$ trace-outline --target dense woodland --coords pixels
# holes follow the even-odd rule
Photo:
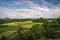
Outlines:
[[[8,25],[2,25],[7,23],[12,23],[12,22],[25,22],[25,21],[32,21],[33,23],[30,23],[28,22],[29,24],[27,27],[29,27],[30,26],[30,24],[33,26],[29,28],[26,28],[21,26],[22,23],[18,25],[18,23],[16,24],[17,25],[16,28],[18,28],[18,29],[15,30],[14,28],[15,32],[13,32],[12,34],[8,36],[7,37],[4,35],[0,37],[0,40],[51,40],[51,39],[60,39],[60,18],[56,18],[56,19],[43,19],[43,18],[39,18],[39,19],[9,19],[10,18],[0,19],[0,28],[1,30],[0,30],[0,36],[4,31],[2,30],[3,28],[6,28],[6,27],[11,27],[11,29],[12,29],[12,27],[14,27],[13,25],[12,27]],[[27,24],[23,23],[23,25],[27,25]],[[33,24],[33,23],[36,23],[36,24]],[[42,23],[41,25],[40,23]],[[12,32],[13,30],[11,30]],[[33,25],[32,24],[33,24]],[[18,28],[19,27],[19,28]],[[2,28],[2,29],[1,29]],[[10,31],[10,30],[9,30]]]

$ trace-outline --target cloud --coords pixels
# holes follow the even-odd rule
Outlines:
[[[46,15],[43,17],[48,18],[56,18],[60,17],[60,8],[58,9],[50,9],[50,11],[40,12],[44,14],[42,15]]]
[[[0,6],[0,19],[2,17],[3,18],[7,17],[14,18],[12,17],[17,17],[15,13],[15,10],[11,9],[9,9],[5,7]]]
[[[43,4],[47,6],[47,5],[53,8],[58,8],[52,5],[54,4],[46,2],[45,0],[41,0]]]
[[[17,9],[15,10],[4,7],[1,7],[0,5],[0,18],[7,18],[5,17],[14,18],[39,18],[40,16],[39,17],[36,15],[39,15],[35,13],[38,13],[34,10],[30,9]]]
[[[15,10],[9,9],[5,7],[0,7],[0,19],[2,17],[3,19],[3,17],[16,18],[38,18],[42,17],[47,18],[57,18],[59,16],[60,18],[60,9],[52,9],[48,11],[44,11],[38,10],[34,9],[36,10],[28,9],[19,9]]]
[[[27,5],[31,7],[31,9],[36,9],[45,11],[49,11],[49,8],[45,7],[47,6],[42,7],[39,5],[33,2],[29,1],[23,1],[19,2],[16,2],[17,5]]]
[[[60,9],[51,9],[48,11],[47,11],[35,10],[37,9],[33,10],[27,9],[19,9],[21,10],[17,10],[17,12],[19,16],[23,16],[25,18],[41,18],[39,17],[48,18],[56,18],[60,17]]]
[[[40,6],[30,1],[23,1],[21,2],[20,3],[20,4],[27,5],[35,7]]]
[[[20,10],[16,10],[18,15],[18,16],[22,16],[22,18],[39,18],[43,16],[42,14],[38,15],[40,14],[37,14],[37,11],[30,9],[18,9]]]
[[[50,4],[44,0],[40,0],[44,3],[42,4],[46,4],[54,8],[48,8],[46,5],[42,7],[42,6],[31,1],[25,0],[27,1],[23,0],[24,1],[20,1],[18,2],[14,1],[13,4],[8,4],[12,6],[13,5],[25,5],[30,7],[31,9],[26,8],[28,9],[19,9],[21,8],[17,9],[12,9],[14,8],[10,9],[5,7],[0,6],[0,18],[3,17],[18,18],[38,18],[42,17],[47,18],[55,18],[60,17],[60,7],[58,7],[59,5],[58,6],[54,6],[51,4]]]

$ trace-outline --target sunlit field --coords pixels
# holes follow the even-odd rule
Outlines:
[[[44,23],[35,23],[31,21],[27,21],[23,22],[13,22],[2,24],[0,26],[0,39],[3,35],[4,36],[8,37],[19,29],[20,26],[26,28],[31,28],[33,25],[38,24],[42,25]],[[1,26],[2,26],[2,27],[1,28]],[[7,27],[4,27],[5,26]],[[14,35],[12,35],[12,36],[13,36]]]
[[[23,40],[23,36],[25,36],[26,38],[29,38],[27,40],[30,39],[31,40],[31,37],[30,36],[32,36],[32,39],[35,40],[35,35],[42,38],[45,40],[50,38],[51,39],[52,38],[53,39],[54,38],[54,39],[59,39],[60,38],[60,23],[59,23],[60,19],[59,18],[55,20],[44,20],[44,19],[41,19],[41,20],[39,19],[39,20],[32,21],[31,19],[30,21],[23,21],[21,22],[20,20],[19,22],[5,22],[0,24],[0,39],[2,40],[3,38],[7,40],[16,40],[16,38],[19,38],[22,37]],[[20,32],[24,33],[23,36],[21,36],[22,34],[20,35]],[[20,37],[17,37],[17,36],[19,33]],[[34,39],[33,38],[32,34],[34,34]],[[54,32],[54,33],[51,33],[51,32]],[[51,36],[51,35],[53,35]],[[49,36],[47,37],[47,36]],[[48,38],[48,37],[50,37]],[[2,22],[3,22],[3,21]],[[39,35],[39,36],[38,35]],[[50,36],[49,35],[50,35]]]

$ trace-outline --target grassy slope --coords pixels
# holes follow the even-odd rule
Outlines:
[[[0,26],[4,26],[7,25],[7,27],[0,27],[0,38],[4,35],[7,37],[8,36],[15,32],[20,26],[23,27],[27,28],[31,28],[33,26],[31,25],[39,24],[43,24],[41,23],[35,23],[31,21],[26,21],[24,22],[15,22],[7,23],[0,25]],[[11,35],[11,37],[12,37],[12,36]]]

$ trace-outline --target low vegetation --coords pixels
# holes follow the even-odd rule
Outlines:
[[[0,40],[43,40],[41,39],[45,40],[56,39],[60,39],[60,18],[52,20],[48,19],[50,20],[44,19],[40,18],[42,19],[32,20],[24,21],[20,22],[22,21],[17,22],[15,21],[16,22],[12,21],[14,22],[7,21],[9,22],[4,22],[7,20],[4,21],[0,20],[1,24],[0,22]]]

